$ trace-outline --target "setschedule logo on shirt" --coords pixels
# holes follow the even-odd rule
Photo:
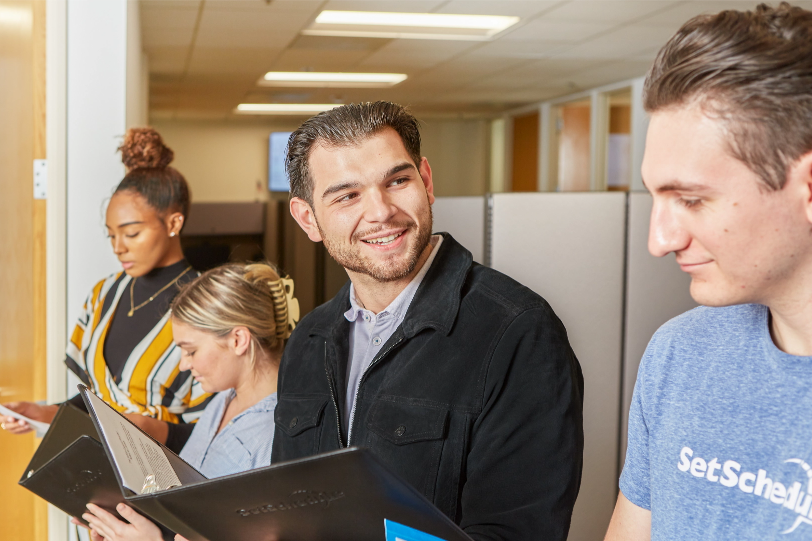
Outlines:
[[[690,447],[685,446],[681,449],[677,468],[682,472],[707,482],[717,483],[732,490],[738,490],[755,498],[764,498],[764,505],[775,505],[777,511],[788,513],[788,527],[781,534],[791,534],[800,527],[812,528],[812,466],[798,458],[787,458],[783,463],[795,470],[799,467],[806,473],[807,479],[805,484],[795,480],[785,480],[793,474],[786,472],[770,472],[764,469],[749,471],[734,459],[727,459],[721,462],[718,457],[707,459],[696,455]]]

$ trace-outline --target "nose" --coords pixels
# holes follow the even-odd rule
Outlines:
[[[118,256],[126,252],[127,251],[123,239],[123,235],[114,235],[111,240],[112,246],[114,253]]]
[[[192,368],[192,364],[189,357],[182,355],[181,354],[181,359],[179,365],[179,369],[182,371],[186,371],[191,369]]]
[[[655,199],[651,214],[648,244],[649,252],[656,257],[662,257],[672,252],[678,252],[684,249],[689,245],[691,240],[690,236],[669,207],[668,202],[659,202]]]
[[[384,189],[374,189],[369,192],[365,202],[365,207],[364,218],[367,222],[374,223],[374,222],[385,223],[392,219],[397,212],[397,207],[392,204],[389,193]]]

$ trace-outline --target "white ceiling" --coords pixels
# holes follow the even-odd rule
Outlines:
[[[753,9],[757,1],[723,0],[347,0],[140,0],[143,47],[149,58],[151,115],[159,118],[228,117],[239,102],[312,103],[388,100],[408,104],[422,114],[494,114],[516,107],[645,74],[659,48],[689,18],[700,13],[731,9]],[[324,9],[505,15],[521,16],[521,21],[490,42],[325,37],[299,35]],[[382,89],[261,88],[255,83],[265,72],[270,71],[377,71],[406,73],[409,79],[393,88]],[[812,0],[792,2],[812,10]]]

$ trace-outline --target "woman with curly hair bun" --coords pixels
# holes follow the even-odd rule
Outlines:
[[[184,258],[179,236],[189,212],[190,194],[186,179],[170,165],[174,153],[163,142],[159,133],[151,128],[128,129],[120,149],[127,173],[114,191],[106,211],[106,227],[112,248],[122,265],[122,270],[100,281],[92,288],[82,309],[67,348],[66,365],[85,385],[151,435],[176,452],[182,448],[192,431],[190,423],[199,416],[209,396],[193,379],[189,372],[180,369],[181,351],[173,343],[169,307],[179,288],[199,275]],[[6,404],[11,409],[33,420],[50,423],[59,407],[55,405],[39,405],[29,402]],[[14,435],[31,431],[29,424],[5,416],[1,427]],[[70,402],[84,409],[81,399],[77,396]]]

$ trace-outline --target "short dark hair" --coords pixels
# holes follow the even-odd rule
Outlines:
[[[289,138],[285,163],[286,169],[290,182],[290,198],[297,197],[302,199],[312,206],[314,183],[309,171],[308,160],[314,145],[321,144],[328,146],[354,146],[387,128],[392,128],[398,133],[409,155],[418,168],[421,160],[421,142],[419,130],[419,121],[409,112],[408,108],[391,102],[379,101],[348,104],[320,113],[304,122]]]
[[[731,155],[740,160],[758,175],[767,189],[778,190],[784,187],[789,167],[812,148],[812,13],[782,1],[776,8],[761,3],[754,11],[723,11],[717,14],[698,16],[685,23],[660,51],[646,79],[644,87],[644,106],[649,113],[666,109],[698,104],[712,117],[722,120],[730,136],[729,143]]]
[[[191,199],[188,183],[180,172],[169,166],[174,157],[173,151],[165,145],[159,133],[151,128],[131,128],[127,132],[119,149],[122,154],[122,161],[128,171],[113,193],[129,191],[142,195],[151,207],[161,214],[168,212],[179,212],[188,219]]]

